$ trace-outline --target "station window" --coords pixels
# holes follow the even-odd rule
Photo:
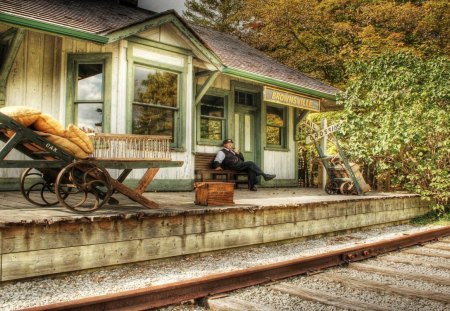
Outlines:
[[[89,54],[79,55],[73,54],[69,56],[68,73],[69,77],[68,90],[68,108],[66,121],[74,123],[85,132],[104,132],[108,130],[108,127],[105,128],[104,120],[109,119],[105,116],[105,112],[109,111],[110,97],[107,90],[110,90],[110,74],[108,74],[110,65],[110,54]]]
[[[178,114],[179,82],[179,73],[168,71],[140,65],[134,65],[134,87],[132,109],[132,134],[158,135],[171,136],[174,144],[176,129],[176,122]]]
[[[286,134],[287,130],[286,121],[287,112],[285,107],[280,107],[272,106],[268,105],[266,112],[266,143],[268,147],[275,147],[286,148]]]
[[[235,104],[243,105],[248,106],[255,106],[256,104],[256,94],[237,90],[235,92]]]
[[[201,101],[200,106],[200,139],[209,141],[213,142],[218,141],[222,141],[225,137],[226,114],[225,109],[225,97],[222,96],[204,95]]]

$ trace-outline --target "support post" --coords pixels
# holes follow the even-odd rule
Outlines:
[[[324,191],[326,186],[327,176],[328,176],[326,168],[323,165],[322,175],[322,188]],[[321,140],[321,147],[325,156],[327,153],[327,136],[325,135]],[[321,129],[323,129],[327,128],[327,119],[322,119],[321,122]],[[323,160],[322,163],[323,164]]]

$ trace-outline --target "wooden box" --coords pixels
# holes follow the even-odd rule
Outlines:
[[[200,205],[207,206],[211,206],[230,205],[234,204],[233,198],[234,196],[234,183],[218,182],[198,182],[194,183],[195,193],[195,204]]]

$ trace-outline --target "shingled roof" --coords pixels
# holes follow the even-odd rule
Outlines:
[[[211,50],[215,52],[225,66],[236,69],[283,81],[284,82],[301,86],[310,89],[316,90],[328,94],[335,95],[339,90],[320,81],[307,76],[267,56],[258,50],[251,47],[240,40],[236,37],[207,28],[195,25],[190,25],[194,30],[202,39]]]
[[[113,34],[137,25],[144,24],[162,16],[173,16],[173,20],[178,19],[188,32],[192,33],[198,41],[217,56],[225,69],[223,73],[228,73],[227,69],[237,70],[244,75],[250,74],[252,78],[266,83],[265,79],[269,79],[268,84],[272,84],[284,87],[298,91],[312,90],[311,95],[333,99],[338,89],[320,81],[307,76],[269,57],[241,41],[236,37],[207,28],[186,23],[175,11],[171,10],[166,12],[158,13],[122,4],[118,1],[109,0],[0,0],[0,20],[23,26],[30,27],[27,21],[35,21],[37,29],[58,33],[64,35],[73,35],[78,38],[96,41],[103,44],[111,41]],[[75,34],[60,30],[68,29]],[[54,25],[55,27],[49,29],[46,25]],[[139,27],[132,31],[143,31]],[[10,21],[9,18],[18,19]]]
[[[117,1],[107,0],[0,0],[0,12],[37,21],[74,29],[98,35],[105,35],[118,30],[148,20],[157,13],[142,9],[121,4]]]

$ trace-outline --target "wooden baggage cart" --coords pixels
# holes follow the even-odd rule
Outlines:
[[[95,151],[93,157],[86,159],[78,159],[33,130],[23,126],[4,114],[0,113],[0,138],[5,144],[0,150],[0,168],[26,168],[22,175],[20,182],[20,189],[25,199],[38,206],[50,206],[60,203],[71,210],[78,212],[90,212],[96,210],[106,203],[115,204],[119,202],[110,196],[115,192],[119,192],[136,202],[148,208],[159,208],[157,203],[142,195],[160,168],[181,166],[183,162],[170,160],[170,137],[164,136],[152,136],[109,134],[96,134],[93,138]],[[124,181],[133,169],[146,169],[136,188],[132,189],[124,185]],[[7,160],[6,157],[13,149],[17,150],[32,160]],[[107,169],[121,170],[117,178],[112,178]]]

